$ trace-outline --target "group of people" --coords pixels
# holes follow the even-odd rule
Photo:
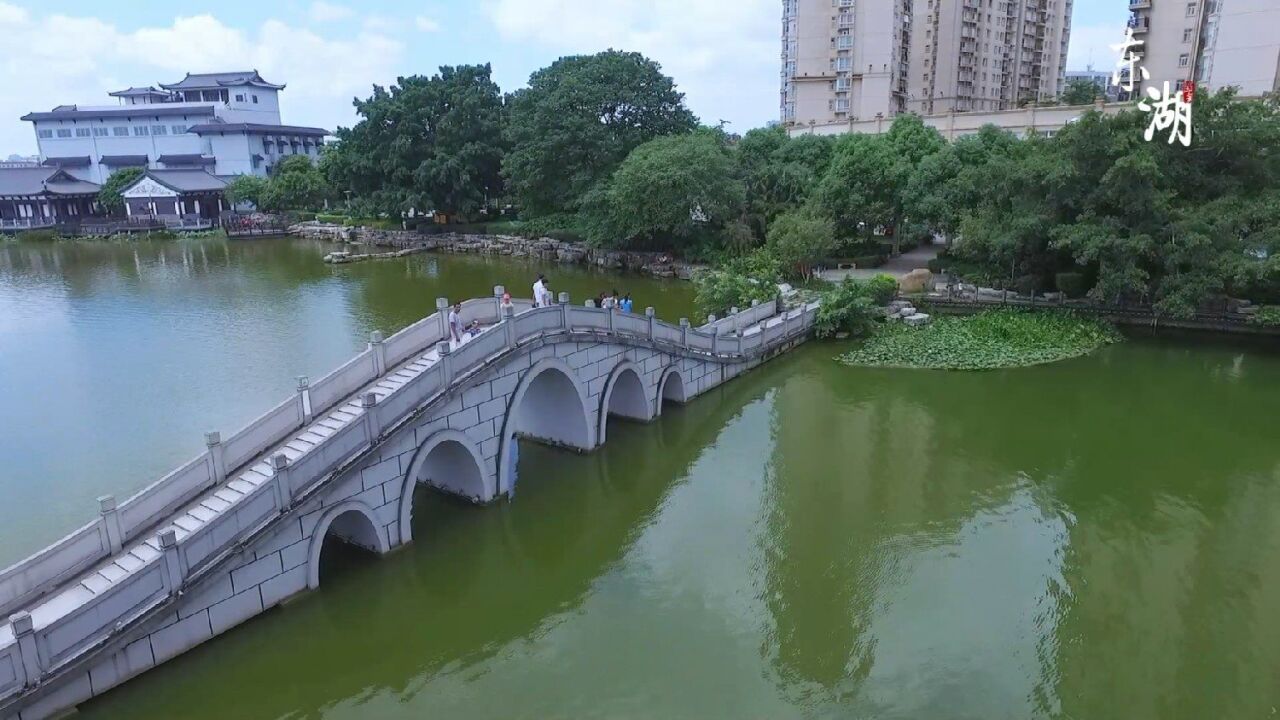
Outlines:
[[[620,296],[615,288],[611,293],[601,292],[596,299],[595,306],[606,309],[616,309],[622,312],[628,313],[632,312],[633,304],[630,293]]]
[[[465,325],[461,318],[461,303],[454,303],[447,316],[450,338],[454,344],[459,344],[463,341],[480,333],[482,328],[477,320]],[[620,296],[615,288],[610,292],[601,292],[598,296],[587,301],[589,305],[607,309],[615,309],[621,312],[629,313],[633,312],[633,303],[630,293]],[[534,307],[549,307],[555,305],[554,296],[545,274],[539,274],[532,287]],[[512,296],[508,293],[502,296],[502,304],[509,304]]]

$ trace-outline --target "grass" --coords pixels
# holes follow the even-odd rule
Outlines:
[[[840,360],[850,365],[907,368],[962,370],[984,370],[1030,366],[1083,356],[1103,346],[1120,341],[1122,337],[1110,324],[1064,312],[1036,312],[1013,310],[993,310],[970,316],[936,317],[930,325],[915,327],[898,324],[883,325],[856,349],[840,356]]]

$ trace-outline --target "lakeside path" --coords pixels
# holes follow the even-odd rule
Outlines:
[[[831,269],[825,270],[818,276],[822,279],[832,282],[840,282],[846,277],[851,277],[857,280],[864,280],[869,279],[879,274],[887,274],[899,279],[916,268],[927,268],[928,262],[937,256],[944,246],[938,245],[926,245],[915,248],[896,257],[890,258],[882,267],[863,269]]]

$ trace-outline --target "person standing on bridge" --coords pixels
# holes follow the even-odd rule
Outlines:
[[[535,307],[545,307],[550,305],[547,296],[549,294],[545,277],[543,274],[539,274],[533,286],[533,298]]]
[[[461,343],[463,331],[462,322],[460,317],[461,303],[455,303],[448,315],[448,324],[453,345],[455,346]]]

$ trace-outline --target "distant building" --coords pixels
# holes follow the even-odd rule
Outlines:
[[[953,112],[920,116],[925,126],[934,128],[948,141],[979,133],[984,126],[990,125],[1021,137],[1030,133],[1049,138],[1076,121],[1087,112],[1096,110],[1107,116],[1134,109],[1131,102],[1104,103],[1100,100],[1089,106],[1030,105],[1025,108],[995,111]],[[880,134],[888,132],[894,122],[890,117],[791,127],[788,132],[793,137],[806,134],[825,135],[837,135],[849,133]]]
[[[868,121],[905,112],[924,114],[999,110],[1052,99],[1060,93],[1064,78],[1072,0],[783,0],[780,114],[783,124],[802,125]]]
[[[1120,88],[1112,83],[1112,71],[1097,71],[1090,69],[1081,71],[1067,71],[1065,75],[1065,82],[1061,90],[1065,91],[1067,84],[1074,80],[1085,80],[1097,87],[1099,95],[1105,98],[1107,102],[1114,102],[1120,100]]]
[[[265,176],[281,158],[296,154],[318,157],[328,132],[320,128],[282,125],[277,94],[286,86],[269,83],[256,71],[189,74],[179,82],[152,87],[133,87],[110,93],[120,103],[101,106],[61,105],[49,111],[28,113],[21,118],[33,124],[43,165],[63,169],[78,178],[101,184],[115,170],[126,167],[143,167],[155,170],[176,169],[200,169],[219,176],[246,174]]]
[[[38,156],[22,156],[15,154],[11,154],[4,160],[0,160],[0,169],[37,167],[40,165]]]
[[[97,209],[96,202],[99,186],[73,176],[63,168],[37,166],[0,169],[0,229],[50,226],[64,219],[74,219],[94,214]]]
[[[1141,86],[1162,90],[1165,80],[1176,90],[1189,80],[1208,90],[1235,87],[1245,96],[1258,96],[1280,89],[1280,3],[1275,0],[1128,0],[1131,13],[1129,24],[1135,38],[1145,44],[1135,49],[1150,76],[1148,81],[1137,80]]]

